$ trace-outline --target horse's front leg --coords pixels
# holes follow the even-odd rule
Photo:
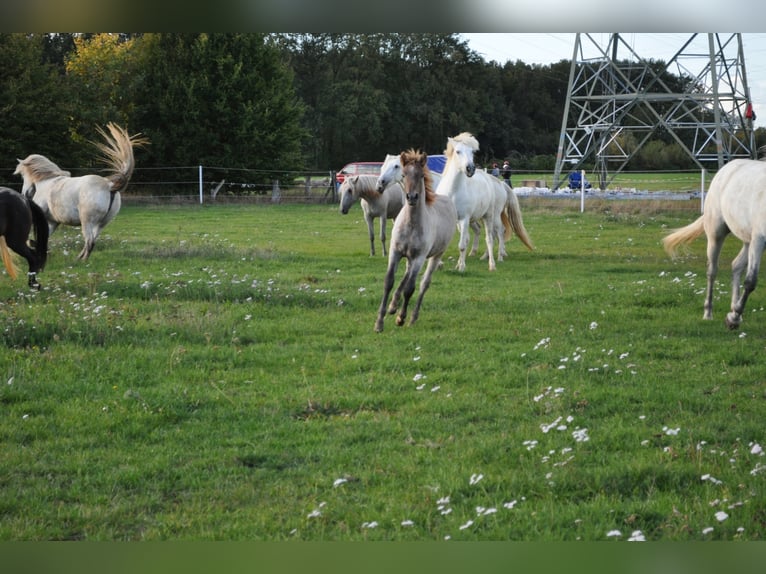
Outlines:
[[[402,296],[403,291],[411,268],[411,263],[409,259],[405,259],[405,271],[404,275],[392,297],[391,302],[388,308],[388,313],[393,315],[397,312]]]
[[[438,268],[440,264],[441,256],[434,256],[428,260],[427,266],[420,284],[419,294],[409,322],[410,325],[414,324],[418,318],[420,309],[424,296],[430,285],[433,272]]]
[[[747,263],[747,272],[745,278],[743,292],[736,302],[733,302],[730,313],[727,314],[726,320],[726,324],[729,329],[737,329],[741,322],[743,313],[749,296],[756,288],[761,257],[763,252],[765,239],[757,239],[750,244],[746,257],[741,258]],[[740,259],[741,253],[735,258],[735,263]],[[738,282],[741,271],[736,273]]]
[[[384,328],[384,321],[389,294],[393,286],[396,271],[400,258],[395,252],[389,259],[388,269],[384,279],[384,290],[381,302],[379,308],[377,318],[374,329],[377,332],[382,332]]]
[[[396,320],[396,325],[400,326],[404,325],[406,319],[408,306],[410,300],[415,290],[416,282],[418,274],[425,260],[425,256],[421,256],[414,260],[408,265],[408,269],[399,288],[403,295],[403,302]]]

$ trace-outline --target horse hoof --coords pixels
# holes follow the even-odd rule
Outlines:
[[[401,317],[402,316],[397,316],[396,321],[396,325],[401,327],[402,326],[405,324],[405,318]]]
[[[731,312],[732,313],[727,314],[725,322],[728,329],[731,330],[736,330],[739,326],[741,322],[741,316],[735,313]]]

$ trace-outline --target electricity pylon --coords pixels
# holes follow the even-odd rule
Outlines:
[[[566,179],[569,171],[582,169],[584,162],[593,161],[600,188],[604,189],[652,137],[672,138],[702,170],[705,163],[716,163],[716,169],[735,157],[755,158],[753,123],[754,118],[747,81],[741,34],[693,34],[667,62],[642,59],[620,34],[611,34],[607,47],[603,48],[591,35],[577,33],[576,37],[565,107],[557,152],[553,188],[557,189]],[[591,57],[586,57],[586,49],[590,50]]]

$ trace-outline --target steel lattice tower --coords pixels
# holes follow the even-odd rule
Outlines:
[[[580,170],[586,161],[593,161],[601,190],[607,188],[616,174],[622,171],[643,145],[661,132],[673,138],[702,170],[705,163],[716,162],[716,169],[735,157],[755,158],[752,107],[747,83],[741,34],[693,34],[667,62],[642,59],[619,34],[611,34],[607,48],[602,48],[591,35],[577,33],[576,37],[554,175],[554,190],[564,183],[570,170]],[[585,58],[586,49],[596,56]]]

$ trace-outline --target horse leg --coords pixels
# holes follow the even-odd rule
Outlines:
[[[496,265],[493,250],[494,245],[495,227],[491,218],[487,218],[484,220],[485,228],[485,239],[489,263],[489,270],[492,271],[496,270]]]
[[[740,297],[741,286],[740,282],[743,271],[747,268],[748,264],[749,243],[744,243],[738,254],[732,262],[732,277],[731,306],[732,310]]]
[[[37,273],[40,269],[37,257],[27,244],[25,239],[20,236],[16,236],[12,237],[6,236],[6,242],[9,248],[19,255],[27,260],[28,264],[28,286],[33,289],[40,290],[41,286],[37,280]]]
[[[396,269],[400,260],[401,256],[396,253],[394,253],[389,259],[388,269],[384,279],[384,290],[374,329],[377,332],[382,332],[384,328],[384,321],[389,294],[393,286]]]
[[[420,284],[419,294],[409,322],[410,325],[414,324],[418,318],[420,309],[425,293],[430,285],[433,272],[439,267],[441,256],[434,256],[429,259],[427,266]]]
[[[396,313],[400,303],[406,280],[411,268],[411,263],[409,259],[405,259],[405,271],[404,275],[395,292],[388,308],[388,313],[392,315]]]
[[[731,311],[726,317],[726,324],[729,329],[736,329],[740,325],[748,297],[753,292],[756,287],[761,257],[764,249],[765,237],[759,237],[752,240],[749,246],[746,258],[739,255],[736,259],[741,259],[747,262],[747,271],[744,283],[744,289],[738,300],[732,304]],[[739,279],[739,273],[737,279]]]
[[[368,234],[370,242],[370,256],[375,256],[375,245],[374,222],[373,217],[369,214],[365,214],[365,218],[368,229]]]
[[[704,308],[703,319],[708,320],[712,319],[714,283],[718,270],[718,260],[723,244],[724,235],[716,233],[708,235],[707,252],[707,279],[706,294]]]
[[[400,286],[400,290],[403,290],[403,302],[396,320],[396,325],[401,327],[405,323],[407,312],[409,302],[414,292],[418,274],[425,260],[425,256],[421,256],[411,262]]]
[[[83,224],[82,229],[82,233],[84,240],[84,246],[77,258],[81,260],[87,260],[89,257],[95,245],[96,240],[100,234],[100,229],[97,225]]]
[[[481,229],[480,224],[476,221],[471,221],[470,227],[473,232],[473,239],[471,251],[469,252],[469,256],[474,256],[478,254],[479,237]],[[486,254],[480,259],[486,258]]]
[[[385,256],[387,255],[386,242],[386,229],[387,219],[385,214],[380,216],[380,238],[382,246],[383,255]]]
[[[460,233],[459,246],[459,258],[456,269],[461,272],[465,271],[466,264],[465,262],[467,245],[468,245],[470,235],[469,230],[469,218],[467,217],[458,221],[458,229]]]

